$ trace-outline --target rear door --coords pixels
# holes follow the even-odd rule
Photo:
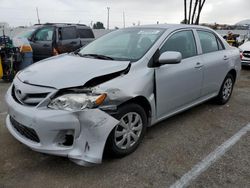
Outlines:
[[[81,42],[81,46],[84,46],[89,43],[93,41],[94,39],[95,38],[93,33],[91,29],[89,28],[82,28],[81,27],[77,28],[77,29]]]
[[[160,66],[155,69],[156,85],[157,115],[159,119],[163,118],[167,115],[172,113],[196,101],[200,97],[201,91],[203,73],[201,61],[200,57],[198,56],[196,44],[194,35],[192,30],[182,30],[174,33],[169,37],[160,49],[160,53],[168,51],[176,51],[182,53],[182,61],[178,64],[172,64]]]
[[[40,60],[52,56],[53,46],[53,42],[55,39],[55,28],[53,27],[44,27],[42,28],[37,30],[32,37],[30,43],[32,47],[34,59],[36,62],[36,60]]]
[[[202,51],[202,56],[201,54],[202,61],[204,68],[204,78],[202,89],[202,95],[203,97],[211,95],[215,95],[220,89],[222,83],[227,73],[228,66],[229,60],[229,56],[223,45],[221,41],[213,32],[204,30],[197,30],[198,36],[200,40],[200,43]]]
[[[71,52],[76,50],[81,47],[80,40],[80,39],[77,31],[75,26],[68,26],[64,27],[60,27],[58,30],[58,36],[57,49],[59,53],[64,53]]]

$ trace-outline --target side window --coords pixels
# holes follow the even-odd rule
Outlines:
[[[168,51],[176,51],[181,53],[183,59],[197,55],[197,52],[196,45],[193,33],[191,30],[186,30],[188,31],[180,31],[176,33],[173,34],[166,42],[162,47],[160,50],[160,54],[161,53]]]
[[[40,29],[35,35],[34,38],[36,41],[52,41],[53,37],[54,29],[52,28],[44,28]]]
[[[94,35],[91,29],[77,29],[78,31],[78,35],[79,33],[80,38],[94,38]]]
[[[208,53],[212,52],[217,51],[219,50],[218,41],[214,34],[210,32],[204,31],[197,31],[200,39],[202,49],[203,53]]]
[[[72,27],[64,27],[60,29],[59,30],[59,39],[63,40],[74,39],[78,38],[78,35],[75,27],[74,26]]]

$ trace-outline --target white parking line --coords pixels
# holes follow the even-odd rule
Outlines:
[[[229,139],[226,141],[215,150],[206,157],[200,162],[193,167],[190,171],[185,174],[177,181],[172,185],[171,184],[170,188],[183,188],[188,186],[192,180],[196,179],[196,178],[210,166],[222,156],[234,145],[239,141],[241,137],[247,133],[249,130],[250,132],[250,124],[247,125],[241,129]]]
[[[6,112],[1,112],[0,115],[6,115],[8,113]]]

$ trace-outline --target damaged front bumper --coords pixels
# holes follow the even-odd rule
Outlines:
[[[102,162],[103,153],[106,141],[111,131],[119,122],[119,121],[103,111],[99,109],[88,109],[77,112],[72,112],[61,110],[53,110],[46,107],[35,108],[19,104],[13,98],[11,94],[11,87],[6,94],[6,99],[9,111],[6,120],[6,124],[9,131],[15,138],[32,149],[33,150],[44,153],[67,157],[77,164],[86,166],[93,164],[97,164]]]

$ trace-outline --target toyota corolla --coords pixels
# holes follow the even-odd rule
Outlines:
[[[136,150],[144,135],[147,127],[210,99],[215,98],[219,104],[227,103],[232,93],[234,84],[238,77],[241,67],[239,50],[230,46],[214,31],[205,27],[181,25],[150,25],[121,29],[110,33],[96,40],[74,53],[64,54],[41,61],[18,73],[6,95],[6,100],[9,108],[6,122],[8,130],[15,138],[35,151],[67,157],[81,165],[97,164],[102,162],[103,152],[107,151],[118,157],[124,156]]]

